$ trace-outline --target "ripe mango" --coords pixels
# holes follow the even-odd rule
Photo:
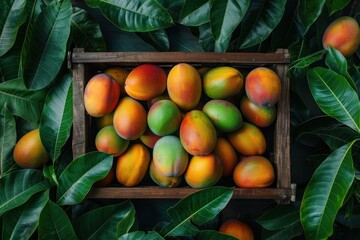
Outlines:
[[[114,156],[118,156],[125,152],[129,145],[130,141],[122,138],[117,134],[112,124],[108,126],[106,126],[99,131],[96,135],[95,140],[95,145],[97,150],[103,152],[110,154]]]
[[[153,160],[152,160],[150,164],[149,171],[150,176],[153,181],[158,185],[162,187],[174,187],[178,186],[181,182],[183,177],[181,176],[183,175],[176,177],[171,177],[163,175],[163,173],[157,168],[156,167]]]
[[[274,121],[276,117],[277,111],[275,106],[274,105],[266,107],[262,107],[255,104],[251,101],[249,99],[245,94],[241,99],[240,104],[240,108],[241,112],[246,119],[251,123],[254,124],[259,127],[267,127],[271,125]]]

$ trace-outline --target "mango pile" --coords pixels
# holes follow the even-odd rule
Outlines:
[[[113,155],[115,160],[114,168],[99,186],[107,185],[114,179],[123,186],[137,186],[148,173],[154,184],[164,187],[175,187],[181,184],[196,188],[203,188],[217,184],[222,177],[232,178],[237,187],[258,188],[271,186],[275,178],[275,173],[271,161],[265,157],[267,144],[263,129],[271,126],[276,118],[276,104],[280,98],[281,84],[279,76],[268,67],[258,67],[251,69],[245,77],[239,69],[231,66],[203,67],[198,69],[188,63],[178,63],[167,69],[154,64],[142,64],[130,69],[119,67],[110,67],[104,71],[93,76],[86,84],[84,91],[84,104],[86,111],[96,122],[97,130],[95,144],[97,150]]]

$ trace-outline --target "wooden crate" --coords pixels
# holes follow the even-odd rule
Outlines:
[[[280,49],[274,53],[225,53],[203,52],[83,52],[83,49],[74,49],[68,56],[70,64],[73,70],[73,134],[72,138],[73,156],[74,158],[87,152],[93,148],[94,136],[94,127],[92,123],[92,119],[86,112],[84,107],[83,98],[84,87],[88,81],[92,76],[110,66],[118,66],[130,69],[144,63],[152,63],[167,68],[181,62],[188,63],[196,67],[205,66],[216,66],[223,65],[239,67],[253,68],[259,66],[266,66],[275,70],[281,79],[282,83],[282,90],[281,97],[277,105],[278,114],[276,120],[271,129],[273,140],[271,146],[270,153],[276,173],[276,182],[271,188],[249,189],[245,189],[232,186],[234,189],[233,199],[272,199],[282,204],[289,203],[292,196],[290,166],[290,83],[286,75],[290,58],[286,49]],[[87,197],[92,198],[127,198],[131,199],[138,198],[144,199],[149,198],[164,198],[168,199],[177,198],[182,198],[198,190],[190,187],[163,188],[155,185],[151,186],[123,187],[118,185],[100,188],[93,188]]]

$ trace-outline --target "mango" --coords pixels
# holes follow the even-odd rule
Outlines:
[[[263,107],[267,107],[275,105],[278,101],[280,97],[281,93],[281,81],[278,75],[272,70],[268,68],[264,67],[258,67],[249,72],[245,80],[245,90],[246,94],[250,100],[257,105]]]
[[[155,143],[162,137],[155,134],[148,128],[147,129],[144,134],[143,133],[140,137],[140,141],[146,146],[152,149],[154,148]]]
[[[217,133],[215,128],[208,117],[203,111],[197,110],[192,110],[184,115],[184,116],[180,126],[179,133],[181,143],[185,150],[192,155],[206,155],[213,151],[216,144],[217,138]]]
[[[232,176],[233,172],[233,171],[235,167],[239,161],[237,154],[235,150],[231,144],[227,139],[223,137],[219,137],[217,140],[217,143],[214,149],[213,153],[218,157],[219,157],[222,162],[223,166],[223,176],[225,177]]]
[[[155,166],[164,176],[171,177],[177,177],[183,174],[187,168],[188,162],[188,154],[182,146],[178,137],[173,135],[169,135],[163,137],[156,142],[153,151],[153,159]]]
[[[259,127],[267,127],[271,125],[274,121],[276,118],[277,113],[276,106],[273,105],[268,107],[262,107],[255,104],[245,95],[246,96],[243,96],[240,102],[240,108],[241,112],[246,119],[251,123],[254,124]]]
[[[120,96],[120,87],[118,83],[110,76],[106,74],[102,73],[96,75],[92,77],[86,85],[84,91],[84,107],[88,114],[94,117],[99,117],[109,113],[113,111],[117,104]]]
[[[203,79],[203,89],[206,95],[211,98],[216,99],[223,99],[231,97],[237,94],[243,88],[244,80],[243,76],[240,71],[232,67],[224,66],[219,66],[221,67],[216,67],[208,71],[205,75]]]
[[[133,140],[138,138],[146,131],[147,125],[147,114],[145,109],[140,102],[136,100],[129,97],[123,97],[119,102],[114,112],[113,124],[116,131],[119,135],[121,137],[128,140]]]
[[[130,145],[127,151],[123,154],[118,157],[116,164],[116,178],[118,182],[125,186],[130,187],[138,185],[142,180],[147,172],[150,161],[150,154],[147,148],[143,144],[137,143],[133,143],[135,144]]]
[[[182,110],[190,110],[195,108],[199,103],[202,91],[202,83],[200,75],[198,71],[192,66],[188,64],[184,63],[179,63],[171,68],[167,78],[167,89],[170,99],[179,106]]]
[[[104,115],[100,117],[95,118],[95,122],[97,129],[98,130],[99,130],[106,126],[111,125],[113,124],[113,120],[114,112],[110,112],[110,113]]]
[[[131,70],[127,77],[125,81],[125,90],[127,94],[135,99],[140,100],[148,100],[156,97],[162,94],[166,90],[166,86],[167,78],[165,71],[160,67],[152,64],[145,64],[138,66]]]
[[[106,126],[99,131],[96,135],[95,140],[95,146],[98,151],[104,152],[110,154],[114,156],[118,156],[125,152],[129,145],[130,141],[122,138],[117,134],[112,124],[108,126]]]
[[[208,117],[217,130],[224,132],[230,132],[235,130],[241,127],[242,123],[242,115],[239,109],[235,105],[228,101],[219,99],[214,99],[209,101],[204,105],[202,110]]]
[[[330,24],[326,29],[323,35],[322,41],[324,49],[328,49],[329,45],[341,52],[344,56],[348,57],[352,55],[357,49],[360,43],[360,30],[358,22],[353,18],[349,16],[344,16],[337,19]]]
[[[182,118],[181,113],[179,109],[176,104],[169,100],[163,99],[165,100],[160,100],[154,103],[151,107],[148,112],[147,118],[148,126],[152,132],[159,136],[163,136],[171,134],[178,130]]]
[[[182,176],[174,177],[170,177],[163,175],[161,171],[158,170],[155,165],[153,159],[150,164],[149,171],[150,176],[153,181],[158,185],[162,187],[174,187],[179,186],[181,182],[183,177]]]

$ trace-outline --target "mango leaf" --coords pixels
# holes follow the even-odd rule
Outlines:
[[[115,0],[84,0],[88,5],[93,8],[99,8],[104,16],[117,27],[125,31],[136,32],[143,32],[152,31],[169,27],[173,25],[173,21],[168,11],[161,5],[155,0],[125,0],[121,1]]]
[[[261,239],[264,240],[279,240],[277,239],[286,240],[291,240],[298,236],[299,236],[303,234],[303,230],[300,222],[297,222],[293,224],[288,226],[285,228],[283,228],[276,230],[271,231],[266,229],[263,229],[261,236]]]
[[[225,234],[222,233],[214,230],[202,230],[196,235],[195,239],[198,240],[234,240],[239,239],[232,236]]]
[[[2,239],[22,239],[26,240],[30,238],[37,228],[38,227],[40,215],[44,207],[49,199],[49,190],[33,195],[26,203],[16,208],[11,210],[4,214],[5,221],[3,227],[3,234]]]
[[[40,89],[49,85],[56,77],[65,59],[67,47],[67,43],[70,33],[72,6],[70,0],[64,0],[60,1],[54,1],[41,12],[37,18],[32,30],[33,31],[26,56],[24,70],[24,78],[26,86],[31,89]]]
[[[346,58],[336,49],[330,46],[328,50],[328,54],[326,55],[325,62],[326,64],[330,69],[346,78],[346,79],[355,91],[357,90],[356,86],[353,80],[348,71],[348,66]]]
[[[19,78],[0,83],[0,105],[4,105],[6,102],[9,109],[13,114],[21,117],[31,122],[37,123],[39,121],[44,102],[45,97],[48,91],[45,89],[35,91],[33,90],[29,90],[24,86],[23,79]]]
[[[199,27],[199,42],[200,42],[202,47],[206,52],[210,52],[214,51],[215,41],[215,40],[212,33],[210,23],[206,23],[200,26]]]
[[[262,227],[268,230],[277,230],[279,229],[288,227],[293,224],[301,222],[300,221],[300,219],[299,210],[292,205],[278,205],[268,211],[258,218],[256,220]]]
[[[113,156],[105,153],[99,152],[91,152],[80,156],[72,161],[66,168],[59,177],[59,185],[56,196],[57,198],[57,203],[61,205],[71,205],[79,203],[85,198],[87,194],[90,190],[94,182],[104,178],[108,173],[112,166],[113,160]]]
[[[325,161],[317,168],[312,177],[305,190],[300,209],[300,218],[304,229],[305,235],[307,239],[325,239],[332,235],[333,231],[333,226],[336,215],[342,205],[347,193],[351,186],[355,176],[352,154],[351,150],[354,142],[350,142],[331,153]]]
[[[331,15],[340,10],[344,9],[351,1],[352,0],[327,0],[326,3],[330,16]]]
[[[359,98],[355,90],[353,89],[345,78],[333,71],[320,67],[312,68],[308,73],[308,81],[312,95],[322,111],[326,114],[336,119],[340,122],[360,133],[360,103]]]
[[[315,22],[320,15],[323,10],[326,0],[301,0],[299,5],[297,14],[298,18],[298,28],[301,36],[304,37],[307,32],[312,24]]]
[[[285,10],[286,0],[281,0],[277,1],[252,1],[248,10],[243,20],[243,23],[241,29],[241,35],[244,36],[240,38],[240,49],[242,49],[257,45],[266,39],[272,32],[279,23],[283,15]]]
[[[180,14],[179,23],[186,26],[199,26],[209,21],[210,5],[210,1],[208,0],[201,0],[195,1],[189,0],[185,0],[185,2],[181,10]]]
[[[47,239],[60,240],[79,239],[76,235],[71,222],[68,216],[64,210],[59,206],[50,200],[49,200],[43,210],[40,216],[38,230],[38,239],[46,240]]]
[[[203,52],[203,50],[201,46],[197,37],[193,35],[189,28],[181,25],[177,25],[174,27],[172,27],[166,30],[171,44],[170,47],[169,51],[175,51],[194,52]]]
[[[48,182],[43,179],[42,172],[38,170],[32,169],[22,169],[10,173],[6,175],[0,179],[0,189],[3,189],[0,192],[0,216],[6,212],[19,206],[26,202],[32,196],[36,193],[47,189],[50,187]]]
[[[200,190],[182,199],[174,206],[168,209],[168,212],[172,220],[166,224],[162,229],[160,233],[164,238],[171,236],[195,236],[200,231],[198,226],[207,222],[212,219],[225,207],[232,197],[233,191],[231,188],[218,186]]]
[[[67,74],[57,81],[55,84],[50,90],[45,100],[44,106],[41,117],[40,122],[40,136],[44,146],[48,153],[50,158],[54,162],[58,158],[61,153],[62,148],[66,142],[70,135],[70,132],[72,125],[73,112],[72,107],[73,106],[72,101],[72,78],[70,74]]]
[[[71,18],[71,31],[72,41],[77,48],[83,48],[89,52],[93,52],[100,51],[98,52],[106,51],[106,45],[99,25],[95,19],[86,11],[80,8],[74,7],[73,12]]]
[[[127,233],[130,229],[134,223],[135,219],[135,209],[132,203],[128,200],[127,200],[119,204],[104,206],[88,212],[80,216],[73,221],[73,225],[76,232],[80,239],[116,239],[120,236]]]
[[[167,33],[165,29],[161,29],[157,30],[148,32],[138,32],[137,35],[142,39],[152,46],[158,51],[168,51],[169,49],[170,44]]]
[[[0,137],[1,135],[0,142],[0,178],[5,175],[5,174],[16,166],[16,164],[13,158],[13,149],[16,143],[16,123],[14,117],[5,104],[2,109],[0,116]]]
[[[125,234],[118,238],[118,240],[159,240],[164,239],[157,232],[153,231],[149,231],[145,233],[144,231],[134,231],[136,232],[132,232]]]
[[[17,34],[18,30],[22,24],[26,21],[26,13],[25,9],[26,1],[24,0],[4,0],[1,5],[0,14],[0,57],[4,55],[13,45],[16,39]]]
[[[249,0],[215,0],[211,2],[210,11],[210,22],[212,31],[215,41],[215,51],[225,51],[227,48],[233,32],[239,25],[248,9],[250,2]]]
[[[173,21],[176,22],[179,20],[180,13],[183,5],[184,5],[185,1],[186,0],[170,0],[172,1],[166,0],[158,0],[159,3],[169,12],[172,17]]]
[[[323,57],[325,53],[325,50],[321,50],[316,52],[315,52],[308,55],[304,57],[300,58],[296,60],[291,61],[290,66],[289,64],[288,74],[295,70],[296,69],[300,69],[309,67],[312,64],[321,60]]]
[[[44,177],[48,179],[48,180],[52,185],[57,186],[59,185],[56,174],[55,169],[53,164],[47,164],[49,165],[44,165],[43,169],[43,173]]]

